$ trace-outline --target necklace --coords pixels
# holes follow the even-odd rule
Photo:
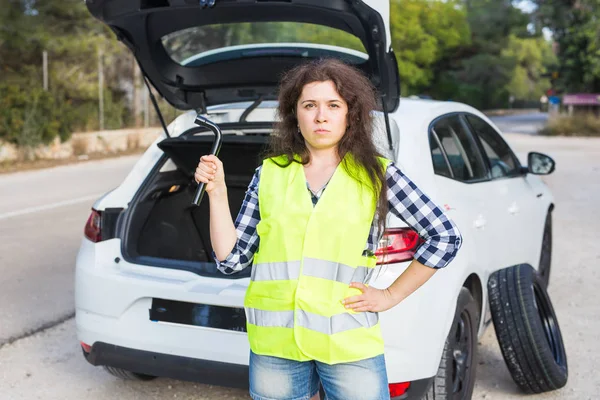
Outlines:
[[[314,191],[310,186],[307,179],[307,184],[308,188],[315,196],[325,188],[331,179],[333,175],[337,169],[337,165],[323,186],[321,186],[318,190]]]

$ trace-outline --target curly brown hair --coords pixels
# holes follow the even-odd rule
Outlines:
[[[280,82],[277,113],[279,117],[264,158],[286,155],[288,162],[280,167],[286,167],[295,162],[294,155],[299,155],[301,159],[300,163],[306,166],[310,161],[310,153],[302,136],[298,134],[298,120],[296,114],[297,103],[305,85],[314,82],[332,81],[338,93],[346,102],[348,106],[347,122],[348,126],[344,135],[338,144],[337,151],[345,170],[362,184],[345,162],[344,156],[349,152],[358,165],[366,171],[371,181],[370,187],[374,188],[377,200],[376,214],[380,232],[384,231],[388,208],[387,195],[387,186],[382,165],[378,159],[381,155],[377,150],[372,138],[373,130],[373,120],[372,111],[377,108],[376,90],[366,76],[359,70],[336,59],[317,59],[297,66],[285,73]]]

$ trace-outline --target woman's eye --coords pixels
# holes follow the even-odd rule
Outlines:
[[[334,108],[339,108],[339,105],[334,103],[334,104],[329,105]]]
[[[306,104],[305,107],[306,108],[310,108],[314,107],[314,104],[308,103],[310,104]]]

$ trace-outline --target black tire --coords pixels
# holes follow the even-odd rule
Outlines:
[[[102,366],[107,372],[116,377],[127,380],[148,381],[152,380],[156,378],[155,376],[149,375],[133,372],[119,368],[108,366]]]
[[[513,379],[524,393],[540,393],[558,389],[566,385],[568,374],[567,358],[557,318],[541,277],[530,265],[521,264],[497,271],[490,276],[488,286],[490,309],[497,337],[503,357]]]
[[[459,294],[454,319],[449,333],[446,339],[441,361],[438,371],[431,385],[421,400],[443,400],[447,399],[458,400],[469,400],[472,396],[475,380],[477,361],[477,332],[480,309],[468,289],[463,287]]]
[[[550,274],[551,269],[552,251],[552,215],[549,211],[546,217],[542,242],[540,258],[538,272],[540,276],[545,288],[547,288],[549,284]]]

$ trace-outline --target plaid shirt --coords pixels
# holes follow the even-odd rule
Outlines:
[[[386,170],[387,192],[389,210],[417,232],[425,240],[415,253],[414,258],[421,263],[432,268],[443,268],[455,257],[456,253],[461,246],[462,240],[459,230],[451,220],[407,177],[391,162]],[[258,167],[248,188],[235,224],[238,239],[234,248],[224,261],[218,261],[213,251],[213,256],[220,271],[227,274],[241,271],[252,263],[253,257],[259,245],[259,238],[256,227],[260,219],[260,214],[258,200],[258,188],[261,167]],[[374,219],[366,245],[364,253],[371,254],[375,252],[383,233],[379,232],[377,220]],[[316,194],[311,193],[314,206],[325,189],[325,187]]]

